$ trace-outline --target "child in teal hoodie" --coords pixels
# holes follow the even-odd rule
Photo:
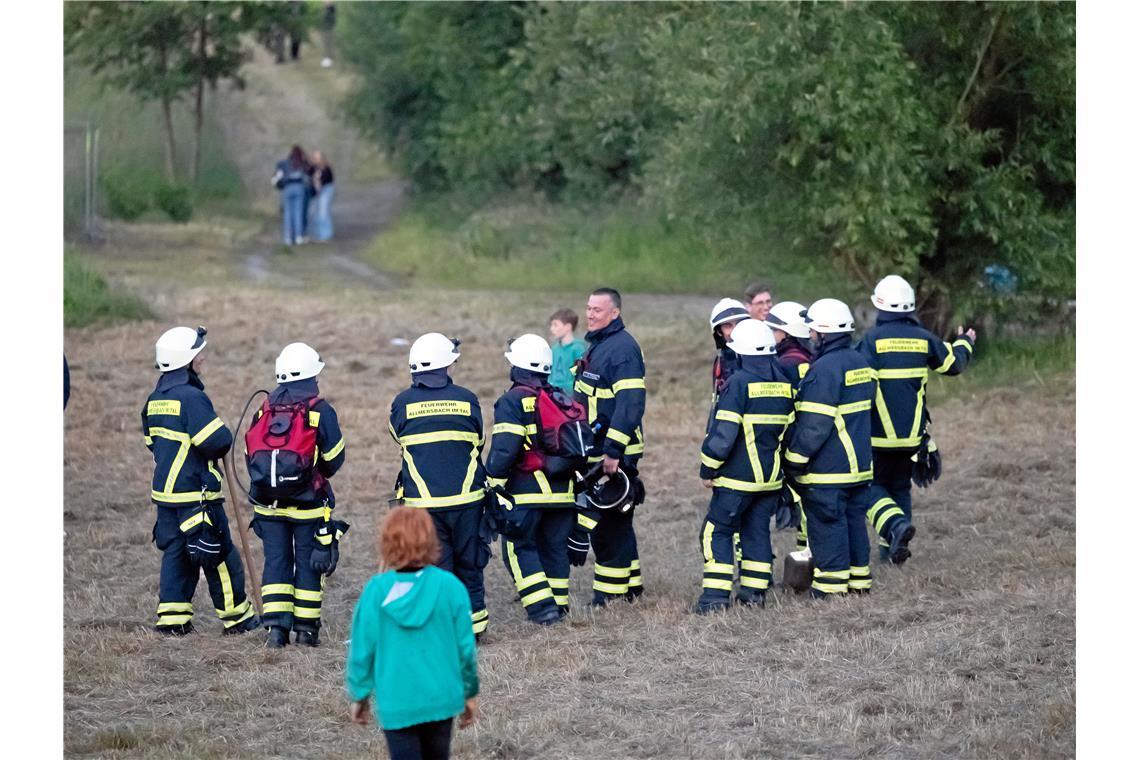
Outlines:
[[[398,507],[387,516],[381,528],[381,550],[384,566],[394,568],[373,577],[366,585],[354,612],[346,673],[346,683],[353,722],[366,723],[369,696],[376,695],[375,714],[387,740],[391,757],[448,757],[453,718],[459,714],[461,729],[473,722],[479,685],[469,595],[460,581],[450,573],[430,565],[438,556],[439,546],[430,518],[423,510]]]
[[[574,335],[578,322],[578,316],[573,310],[563,308],[553,313],[549,321],[549,328],[551,336],[552,360],[552,367],[549,377],[549,383],[555,387],[563,390],[572,395],[574,378],[570,368],[584,355],[586,348],[585,342]]]

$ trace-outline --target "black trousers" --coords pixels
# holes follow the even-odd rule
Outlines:
[[[453,718],[412,725],[404,728],[384,731],[391,760],[445,760],[449,757],[453,723]]]
[[[263,541],[264,565],[262,578],[263,624],[301,631],[315,632],[319,630],[324,584],[324,576],[311,568],[311,553],[316,545],[314,535],[324,520],[318,519],[300,522],[260,516],[253,521],[254,532]]]
[[[725,488],[715,488],[700,535],[700,542],[704,566],[700,602],[708,604],[728,603],[732,592],[736,565],[734,536],[739,535],[741,555],[739,561],[739,599],[748,602],[760,601],[770,586],[772,574],[772,552],[769,522],[779,501],[779,492],[746,493]]]
[[[901,519],[912,521],[911,477],[913,469],[912,450],[873,449],[874,472],[868,519],[878,535],[881,556],[885,557],[889,546],[891,531]]]
[[[801,493],[808,524],[808,538],[815,563],[812,596],[820,597],[852,591],[865,592],[871,589],[871,576],[869,564],[870,549],[865,522],[871,486],[865,483],[841,488],[801,487]]]
[[[618,598],[629,598],[640,594],[643,588],[636,536],[633,525],[634,509],[623,514],[615,510],[602,510],[597,525],[591,534],[591,542],[595,556],[594,603],[604,603],[608,600]]]
[[[554,611],[567,612],[569,601],[569,579],[570,567],[567,549],[568,538],[576,522],[577,512],[573,507],[549,506],[518,506],[525,536],[517,539],[503,538],[503,559],[529,618],[536,621]]]
[[[429,510],[439,541],[441,552],[437,566],[454,574],[464,585],[468,592],[472,611],[472,622],[474,633],[479,634],[485,631],[489,622],[489,615],[486,607],[484,588],[484,569],[490,558],[490,548],[478,538],[482,511],[480,504],[450,508]]]

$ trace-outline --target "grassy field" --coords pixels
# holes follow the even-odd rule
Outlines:
[[[385,429],[388,403],[406,384],[406,349],[389,343],[434,328],[464,339],[457,379],[478,393],[488,419],[496,396],[507,387],[504,340],[525,330],[543,332],[546,315],[569,297],[544,293],[454,290],[443,301],[430,289],[327,286],[286,293],[243,285],[220,257],[211,285],[149,291],[159,319],[67,330],[74,393],[66,416],[65,739],[69,757],[383,757],[383,742],[377,731],[348,725],[342,682],[346,631],[353,604],[376,564],[373,536],[400,458]],[[456,757],[1065,757],[1074,753],[1074,378],[1063,364],[1034,383],[979,384],[934,404],[946,474],[931,490],[916,492],[916,556],[902,570],[876,566],[873,595],[825,605],[775,592],[768,608],[699,619],[686,611],[699,593],[701,566],[697,534],[708,499],[696,476],[711,354],[704,326],[707,297],[630,294],[625,317],[647,354],[649,397],[646,424],[649,446],[643,469],[650,496],[637,518],[647,592],[641,602],[596,612],[588,610],[590,567],[574,570],[571,586],[573,614],[562,626],[542,630],[527,623],[496,550],[486,574],[492,624],[480,654],[483,713],[477,726],[456,738]],[[271,385],[272,359],[287,341],[308,340],[327,361],[321,389],[339,411],[348,441],[348,464],[336,479],[340,515],[354,525],[327,590],[322,649],[270,652],[255,637],[223,638],[202,584],[197,595],[197,634],[175,642],[152,635],[159,555],[149,540],[154,508],[147,500],[150,459],[137,429],[138,411],[154,382],[152,341],[170,324],[202,322],[210,326],[210,357],[205,382],[219,412],[231,426],[250,391]],[[156,253],[103,251],[100,266],[139,285],[162,274],[135,265]],[[777,575],[794,536],[777,535]]]
[[[69,250],[64,254],[64,322],[66,327],[81,327],[87,325],[129,320],[144,319],[151,316],[150,308],[138,296],[126,289],[109,285],[105,279],[86,262],[82,254]]]

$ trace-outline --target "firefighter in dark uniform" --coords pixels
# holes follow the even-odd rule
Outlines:
[[[776,341],[769,326],[750,318],[737,324],[727,345],[739,356],[739,364],[715,406],[714,425],[702,444],[700,475],[705,486],[714,490],[700,537],[704,568],[701,594],[696,611],[702,614],[729,607],[734,578],[733,535],[739,534],[740,546],[738,602],[762,606],[772,578],[772,553],[769,522],[780,505],[783,482],[780,457],[781,442],[793,411],[793,386],[776,359]]]
[[[266,646],[277,649],[288,645],[290,630],[294,631],[297,645],[318,647],[325,577],[335,571],[339,555],[338,542],[348,525],[332,518],[335,496],[329,480],[345,462],[345,443],[335,409],[319,396],[317,376],[325,366],[316,350],[303,343],[292,343],[284,348],[275,361],[275,378],[279,384],[269,395],[268,405],[305,404],[308,409],[306,420],[309,426],[316,429],[316,450],[311,481],[298,492],[276,498],[251,481],[250,496],[255,515],[252,528],[263,543],[264,561],[262,580],[263,622],[269,629]],[[254,418],[255,423],[263,412],[259,409]]]
[[[448,370],[459,358],[459,342],[436,332],[424,334],[414,342],[408,355],[413,384],[393,399],[388,429],[402,450],[403,464],[397,483],[396,497],[409,507],[426,509],[431,517],[442,549],[437,566],[456,575],[468,591],[472,612],[472,628],[478,638],[488,629],[489,617],[484,596],[484,569],[490,557],[489,546],[479,537],[486,489],[486,477],[481,457],[485,439],[480,402],[474,393],[452,381]]]
[[[639,344],[626,330],[621,315],[621,296],[615,289],[601,288],[592,293],[587,304],[587,352],[575,369],[575,399],[587,407],[589,423],[595,428],[595,446],[590,462],[602,461],[606,474],[615,474],[619,466],[628,472],[635,492],[634,507],[644,501],[644,490],[637,475],[637,464],[644,452],[645,443],[642,427],[646,395],[644,359]],[[600,606],[617,599],[632,600],[643,592],[641,569],[631,511],[606,510],[595,518],[582,514],[573,537],[579,543],[588,532],[595,554],[594,606]]]
[[[874,486],[868,518],[879,536],[881,558],[899,565],[910,557],[909,542],[915,532],[912,522],[911,481],[916,454],[939,457],[927,429],[929,418],[925,404],[927,380],[930,371],[946,375],[957,375],[965,370],[971,358],[976,337],[975,331],[959,329],[954,343],[945,342],[924,328],[915,315],[915,296],[913,288],[899,275],[889,275],[878,283],[872,296],[878,315],[876,325],[868,331],[857,347],[877,374],[878,387],[872,420],[872,444],[874,456]]]
[[[706,429],[706,434],[712,429],[714,422],[714,413],[717,402],[727,385],[729,379],[738,366],[738,356],[726,345],[736,324],[750,317],[748,311],[740,301],[723,297],[713,308],[709,320],[710,327],[717,353],[712,369],[712,381],[713,389],[709,420]]]
[[[825,598],[833,594],[870,591],[871,583],[866,517],[872,472],[871,435],[871,409],[876,389],[875,374],[861,354],[852,348],[853,316],[845,303],[829,298],[812,303],[805,316],[816,349],[814,361],[799,386],[789,446],[784,458],[785,474],[793,477],[807,513],[809,542],[815,565],[812,587],[813,596]]]
[[[226,634],[241,633],[261,626],[245,594],[244,573],[239,555],[231,540],[224,506],[221,468],[214,463],[229,451],[234,437],[214,411],[199,375],[205,358],[205,328],[174,327],[163,334],[156,343],[156,366],[162,373],[142,412],[142,431],[155,463],[150,497],[158,509],[152,537],[162,556],[156,630],[173,636],[192,632],[192,599],[201,571],[206,577],[209,592]]]
[[[488,483],[494,488],[504,488],[513,505],[508,523],[512,529],[503,531],[503,558],[528,617],[533,622],[545,625],[554,624],[568,612],[570,563],[567,551],[568,540],[577,518],[572,471],[552,466],[557,458],[542,455],[538,441],[537,393],[541,388],[553,393],[548,381],[552,363],[552,354],[549,344],[538,335],[525,334],[510,342],[505,356],[511,365],[510,378],[512,385],[496,402],[491,450],[487,462]]]
[[[805,376],[810,366],[811,358],[811,351],[809,330],[803,319],[804,306],[797,302],[785,301],[772,306],[763,322],[772,330],[776,343],[776,354],[778,362],[792,380],[793,386],[798,388],[799,381]],[[806,513],[802,511],[802,502],[793,490],[794,497],[797,503],[801,505],[800,518],[796,539],[796,552],[808,549]]]

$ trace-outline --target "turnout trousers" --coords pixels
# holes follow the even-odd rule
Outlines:
[[[192,599],[201,573],[205,575],[210,596],[214,604],[215,611],[227,630],[253,616],[253,609],[245,594],[244,571],[239,554],[231,539],[223,502],[219,501],[206,505],[205,510],[210,520],[223,536],[222,556],[225,560],[214,569],[201,568],[189,560],[187,542],[180,526],[203,509],[200,505],[181,507],[158,507],[156,521],[152,534],[156,546],[162,553],[157,611],[157,630],[174,629],[191,622],[193,616]]]
[[[571,505],[567,507],[544,506],[540,507],[516,506],[516,510],[522,510],[521,521],[524,538],[515,539],[503,538],[503,558],[529,619],[537,620],[549,617],[553,611],[561,615],[568,613],[570,564],[567,554],[567,542],[577,520],[577,510]]]
[[[324,519],[297,521],[259,516],[253,520],[253,530],[263,542],[264,564],[262,583],[263,611],[262,621],[265,626],[275,626],[290,630],[319,632],[322,599],[324,586],[324,575],[312,569],[310,562],[312,552],[316,544],[314,536]]]
[[[870,484],[861,484],[849,487],[839,488],[800,487],[808,525],[808,538],[815,565],[811,595],[820,598],[848,592],[868,592],[871,587],[871,574],[869,564],[870,548],[865,521],[871,489]]]
[[[485,603],[484,580],[484,570],[490,558],[490,548],[478,538],[482,512],[481,503],[459,507],[429,510],[439,541],[441,552],[437,566],[456,575],[468,591],[472,612],[472,624],[475,635],[483,633],[488,628],[489,616]]]
[[[643,592],[641,569],[633,523],[635,508],[623,514],[616,510],[601,510],[596,527],[590,535],[595,558],[593,592],[593,604],[600,605],[618,599],[632,600]]]
[[[879,538],[880,559],[887,559],[891,531],[900,520],[912,521],[911,479],[913,466],[911,450],[873,449],[874,472],[872,488],[867,516],[869,521]]]
[[[750,493],[714,487],[707,515],[700,532],[700,543],[704,565],[701,595],[698,604],[702,606],[729,605],[737,569],[734,547],[734,534],[739,534],[739,590],[736,598],[743,603],[761,603],[772,579],[772,552],[770,534],[770,520],[779,501],[779,492]]]

